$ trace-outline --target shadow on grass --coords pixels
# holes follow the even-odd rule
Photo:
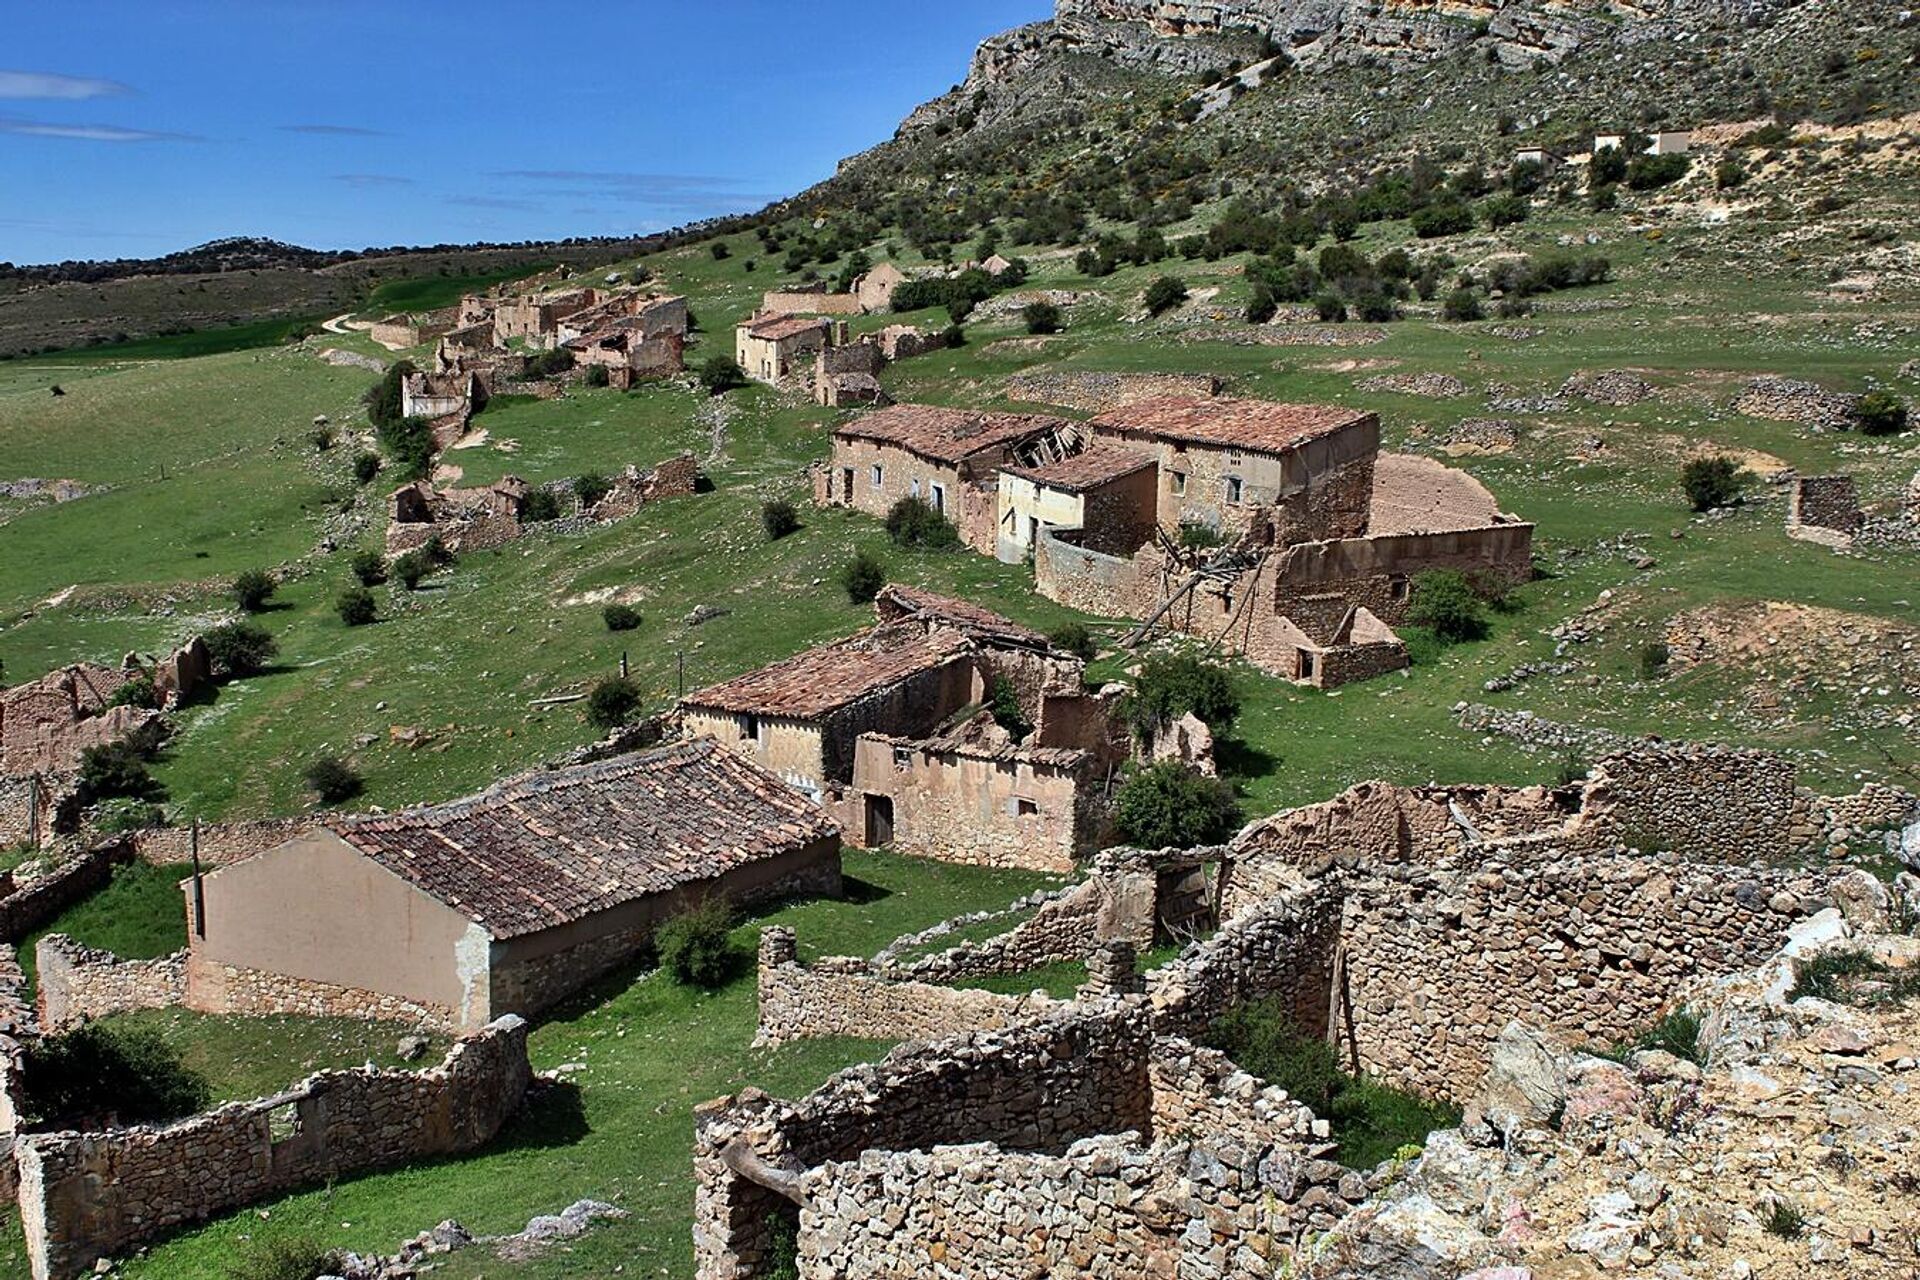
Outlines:
[[[881,901],[893,896],[894,891],[853,876],[843,876],[841,899],[848,903],[858,905],[865,905]]]
[[[571,1146],[590,1136],[592,1131],[586,1116],[580,1086],[570,1081],[536,1079],[529,1088],[524,1105],[508,1119],[484,1150],[495,1154],[509,1151],[546,1149]]]
[[[1215,762],[1221,774],[1235,781],[1251,781],[1270,777],[1277,774],[1281,761],[1279,756],[1237,737],[1222,737],[1215,740]]]
[[[606,974],[528,1019],[536,1026],[576,1019],[603,1005],[658,968],[658,959],[649,946]]]

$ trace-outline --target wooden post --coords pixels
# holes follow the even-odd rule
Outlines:
[[[677,696],[683,696],[685,689],[685,659],[684,650],[676,654],[678,667],[677,684]]]
[[[41,788],[39,775],[36,773],[29,778],[29,822],[28,841],[31,847],[37,851],[42,847],[40,833]]]
[[[205,939],[204,916],[205,910],[202,871],[199,854],[200,820],[195,818],[192,824],[190,838],[190,852],[194,897],[194,924],[196,936]]]
[[[620,677],[624,680],[628,678],[629,674],[629,656],[627,651],[623,650],[620,659]]]

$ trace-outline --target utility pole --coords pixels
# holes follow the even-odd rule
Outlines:
[[[202,871],[199,853],[200,821],[196,816],[192,823],[190,838],[190,854],[194,894],[194,924],[196,936],[205,939],[204,914],[204,893]]]
[[[685,656],[684,651],[680,651],[676,654],[678,667],[677,684],[677,696],[684,696],[685,686]]]

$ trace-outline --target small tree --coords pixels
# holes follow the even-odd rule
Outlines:
[[[639,631],[641,623],[646,620],[640,616],[640,611],[629,604],[611,604],[600,611],[600,620],[607,624],[608,631]]]
[[[1097,647],[1092,632],[1084,623],[1071,622],[1056,628],[1048,634],[1049,643],[1056,649],[1091,662],[1096,657]]]
[[[127,706],[145,709],[156,710],[161,707],[162,698],[152,676],[143,674],[127,681],[114,691],[107,701],[109,707]]]
[[[595,364],[588,368],[583,379],[585,385],[591,388],[604,388],[610,385],[610,374],[608,369],[605,365]]]
[[[632,680],[621,677],[608,677],[596,683],[589,692],[586,711],[589,722],[604,730],[611,730],[628,724],[642,702],[641,690]]]
[[[94,1022],[59,1035],[25,1041],[22,1108],[33,1123],[49,1127],[101,1127],[107,1119],[126,1124],[169,1121],[205,1109],[213,1098],[207,1081],[184,1065],[178,1051],[152,1031]]]
[[[366,587],[354,586],[343,591],[336,601],[336,611],[342,622],[349,627],[357,627],[375,622],[377,615],[377,606],[374,596]]]
[[[728,244],[722,240],[715,240],[709,244],[710,257],[716,262],[728,259],[731,255],[731,250]]]
[[[1909,409],[1902,400],[1885,391],[1876,391],[1864,395],[1857,404],[1854,415],[1861,431],[1868,436],[1887,436],[1904,432],[1909,424]]]
[[[886,520],[886,528],[895,545],[922,550],[947,550],[959,545],[960,540],[957,529],[947,517],[922,499],[910,496],[898,500],[889,510]]]
[[[1483,319],[1483,312],[1479,296],[1473,289],[1461,288],[1450,294],[1443,305],[1443,316],[1446,320],[1456,322],[1467,322]]]
[[[1132,773],[1120,787],[1115,799],[1115,818],[1123,839],[1141,848],[1187,848],[1220,842],[1231,836],[1242,822],[1242,811],[1230,784],[1221,779],[1203,775],[1175,761],[1165,761]]]
[[[1641,679],[1647,681],[1655,680],[1666,673],[1671,657],[1670,646],[1664,642],[1654,641],[1642,645],[1637,653]]]
[[[1469,231],[1474,225],[1473,209],[1462,203],[1427,205],[1415,211],[1410,217],[1410,225],[1416,236],[1422,239],[1432,239]]]
[[[358,482],[364,484],[370,483],[381,471],[381,459],[377,453],[363,450],[355,455],[353,462],[353,474]]]
[[[1683,466],[1681,477],[1682,487],[1694,512],[1703,512],[1731,505],[1738,497],[1743,483],[1738,463],[1725,455],[1691,460]]]
[[[1596,191],[1616,184],[1626,179],[1628,168],[1628,157],[1624,148],[1619,146],[1611,146],[1594,151],[1589,162],[1587,177],[1589,191]]]
[[[746,386],[748,380],[745,372],[733,357],[722,354],[718,354],[708,359],[702,366],[699,375],[700,384],[713,396],[722,395],[731,390]]]
[[[1530,210],[1529,203],[1525,197],[1517,194],[1508,194],[1490,198],[1482,203],[1481,213],[1490,229],[1497,230],[1526,221]]]
[[[1062,310],[1056,304],[1043,300],[1027,304],[1022,313],[1029,334],[1034,335],[1058,334],[1064,326]]]
[[[277,655],[277,644],[269,632],[250,620],[223,624],[212,629],[202,638],[209,652],[211,669],[216,678],[222,680],[240,679],[257,674]]]
[[[520,520],[526,524],[549,522],[558,519],[561,513],[559,499],[552,490],[544,488],[530,490],[522,504]]]
[[[730,915],[724,900],[715,896],[669,921],[657,931],[656,944],[662,966],[678,984],[713,990],[725,984],[738,966],[730,935]]]
[[[1319,320],[1326,323],[1344,323],[1349,319],[1349,315],[1345,300],[1337,293],[1328,289],[1315,297],[1314,306]]]
[[[588,511],[596,505],[614,489],[613,483],[603,475],[596,473],[587,473],[575,478],[572,487],[582,512]]]
[[[871,553],[863,549],[857,551],[841,570],[841,582],[851,602],[857,604],[864,604],[872,602],[886,582],[886,574],[884,564]]]
[[[259,613],[277,589],[277,583],[271,575],[261,570],[249,570],[241,573],[234,580],[229,591],[236,605],[243,613]]]
[[[362,548],[353,554],[349,563],[351,573],[363,587],[377,586],[387,581],[387,565],[383,553],[370,548]]]
[[[1127,704],[1127,715],[1136,735],[1148,743],[1167,726],[1189,711],[1218,733],[1234,723],[1242,704],[1226,671],[1187,652],[1171,655],[1156,655],[1146,659]]]
[[[1262,325],[1271,321],[1278,312],[1279,304],[1272,288],[1264,282],[1254,284],[1252,295],[1245,312],[1245,320],[1251,324]]]
[[[391,573],[409,592],[416,591],[422,582],[432,571],[432,564],[428,557],[417,549],[406,553],[396,559],[391,566]]]
[[[1032,731],[1034,727],[1021,704],[1017,688],[1009,677],[1001,675],[995,677],[991,693],[990,709],[996,722],[1010,733],[1016,741],[1025,739]]]
[[[1169,276],[1161,276],[1154,280],[1148,287],[1144,296],[1144,303],[1150,315],[1159,316],[1183,304],[1190,294],[1184,280]]]
[[[761,523],[768,541],[777,541],[798,530],[801,526],[797,510],[791,501],[784,499],[774,499],[763,504],[761,512]]]
[[[364,783],[360,774],[340,758],[330,755],[317,758],[308,765],[303,774],[304,782],[321,804],[328,806],[338,805],[359,794],[363,789]]]
[[[1428,570],[1414,576],[1408,614],[1409,622],[1427,629],[1447,643],[1482,638],[1488,629],[1482,601],[1465,574],[1455,570]]]
[[[102,801],[122,798],[151,803],[163,801],[166,797],[166,788],[148,772],[146,759],[134,744],[122,741],[88,748],[82,752],[78,776],[78,793],[83,804],[90,805]]]

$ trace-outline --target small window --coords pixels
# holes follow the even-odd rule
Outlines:
[[[910,497],[919,498],[921,490],[921,482],[917,477],[910,480],[909,493]]]
[[[1170,486],[1172,494],[1177,496],[1185,494],[1187,478],[1185,473],[1173,470],[1170,474]]]
[[[1039,812],[1039,805],[1035,800],[1015,796],[1010,803],[1010,812],[1015,816],[1037,816]]]
[[[1243,456],[1239,450],[1235,449],[1228,452],[1228,461],[1229,465],[1236,466],[1242,465],[1243,461]]]
[[[757,742],[760,738],[762,725],[757,715],[747,714],[740,718],[741,734],[742,740],[752,740]]]
[[[1395,577],[1390,580],[1389,587],[1390,600],[1401,602],[1409,600],[1411,592],[1410,578],[1402,577]]]
[[[912,752],[909,748],[895,747],[892,752],[893,765],[898,769],[909,769],[912,764]]]
[[[931,485],[932,505],[936,512],[944,513],[944,507],[945,489],[943,485],[935,483]]]
[[[296,1138],[305,1130],[297,1101],[276,1106],[267,1112],[269,1141],[276,1144]]]
[[[1242,480],[1238,477],[1226,477],[1225,486],[1225,501],[1231,505],[1237,505],[1242,501],[1243,487]]]

